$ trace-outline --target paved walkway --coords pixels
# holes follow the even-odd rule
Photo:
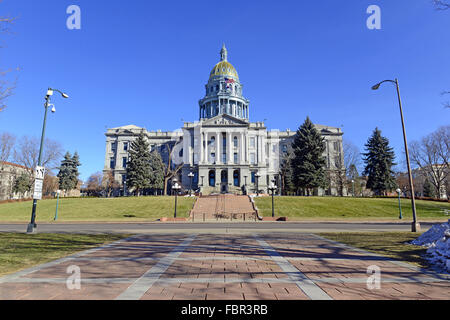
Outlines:
[[[140,235],[77,254],[0,278],[0,299],[129,299],[136,300],[140,299],[227,300],[283,300],[378,299],[447,299],[450,295],[450,277],[422,271],[408,264],[396,261],[328,240],[312,234],[281,234],[246,235],[176,234]],[[380,267],[381,275],[380,289],[368,289],[367,279],[374,274],[368,274],[368,268]],[[80,279],[78,290],[76,276],[67,270],[79,271]]]

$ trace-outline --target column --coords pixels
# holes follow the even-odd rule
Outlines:
[[[244,164],[245,160],[244,151],[244,134],[242,131],[240,135],[239,148],[240,152],[239,157],[240,163],[241,165]]]
[[[221,142],[222,144],[221,133],[219,132],[217,133],[216,134],[216,162],[217,164],[221,164]]]
[[[199,131],[200,135],[200,151],[199,164],[202,163],[203,163],[204,150],[203,139],[203,133],[201,129],[201,127]]]
[[[233,136],[232,132],[228,132],[227,134],[228,144],[227,156],[228,160],[228,164],[233,164],[234,160],[233,141]]]

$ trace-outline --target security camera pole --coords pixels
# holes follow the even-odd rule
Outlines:
[[[55,91],[59,92],[62,96],[64,98],[69,98],[69,96],[59,90],[49,88],[45,97],[45,111],[41,138],[39,154],[38,161],[38,167],[42,167],[42,158],[43,146],[45,134],[46,121],[48,108],[50,104],[50,97],[52,96],[54,91]],[[32,211],[31,220],[27,228],[27,233],[34,233],[36,228],[37,228],[37,225],[35,221],[36,217],[36,213],[37,201],[39,197],[34,196]],[[52,111],[54,112],[54,108]]]
[[[407,163],[408,173],[409,182],[411,194],[411,204],[413,216],[413,222],[411,228],[411,232],[420,232],[420,224],[417,220],[415,200],[414,187],[410,163],[408,146],[407,142],[405,126],[401,99],[398,79],[393,80],[385,80],[373,86],[371,90],[378,90],[381,85],[386,82],[390,82],[396,85],[398,100],[400,111],[401,119],[403,134],[405,150],[406,159]]]

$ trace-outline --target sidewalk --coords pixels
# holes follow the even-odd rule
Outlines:
[[[409,264],[396,261],[328,240],[312,234],[291,234],[282,233],[258,235],[165,234],[157,235],[141,235],[119,241],[109,245],[79,253],[75,255],[0,278],[0,299],[103,299],[138,299],[167,300],[177,299],[190,300],[272,300],[389,299],[447,299],[450,295],[450,276],[425,272]],[[367,280],[372,274],[367,274],[368,266],[379,266],[381,273],[380,289],[368,289]],[[74,274],[66,272],[71,265],[80,271],[80,289],[69,289],[77,283]]]

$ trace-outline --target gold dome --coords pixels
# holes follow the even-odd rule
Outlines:
[[[212,70],[210,74],[210,79],[216,76],[227,76],[232,77],[236,80],[239,80],[238,74],[236,70],[233,65],[226,61],[220,61]]]

